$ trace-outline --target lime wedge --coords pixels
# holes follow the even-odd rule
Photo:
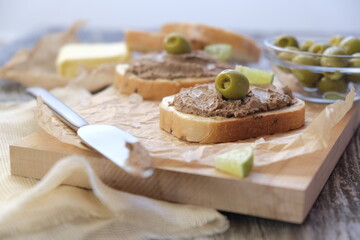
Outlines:
[[[239,71],[245,75],[248,79],[251,85],[263,85],[270,84],[272,83],[274,78],[274,74],[270,72],[260,70],[247,67],[239,65],[238,64],[235,68],[235,70]]]
[[[333,92],[329,91],[331,92],[326,92],[321,96],[325,99],[343,100],[345,99],[345,95],[337,92]]]
[[[221,61],[227,61],[231,58],[232,54],[232,46],[228,44],[212,44],[210,45],[206,45],[204,49],[207,52],[215,57]]]
[[[236,149],[222,154],[215,157],[214,164],[216,169],[235,175],[239,177],[246,177],[250,172],[252,168],[253,164],[253,157],[254,159],[253,151],[251,147],[243,147],[245,148]]]

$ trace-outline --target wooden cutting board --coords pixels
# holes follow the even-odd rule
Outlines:
[[[157,168],[154,175],[147,179],[138,179],[128,175],[115,165],[92,150],[85,150],[62,142],[42,131],[33,133],[10,147],[11,173],[15,175],[41,179],[56,162],[63,157],[74,154],[86,156],[101,179],[111,187],[128,192],[173,202],[185,203],[204,206],[226,211],[295,223],[302,223],[356,129],[360,121],[359,104],[355,105],[346,115],[331,131],[331,137],[329,147],[320,151],[262,167],[256,167],[248,178],[241,179],[222,173],[210,167],[193,165],[190,169],[187,164],[173,161],[173,165]],[[67,180],[66,184],[88,188],[87,182],[75,176]],[[195,169],[203,168],[200,175]]]

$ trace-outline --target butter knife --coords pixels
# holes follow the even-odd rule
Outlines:
[[[117,165],[127,172],[133,175],[143,177],[147,177],[151,176],[153,172],[152,163],[152,159],[147,150],[143,147],[138,139],[130,134],[114,126],[98,124],[90,124],[65,104],[44,89],[39,87],[27,88],[26,92],[36,98],[41,97],[44,103],[54,112],[57,117],[75,131],[80,138],[82,142],[89,146]]]

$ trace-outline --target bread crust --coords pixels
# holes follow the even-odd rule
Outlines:
[[[126,31],[125,36],[125,41],[130,51],[135,51],[139,52],[146,53],[161,51],[165,48],[163,48],[163,43],[164,37],[168,34],[164,33],[158,33],[138,31]],[[187,36],[188,40],[192,46],[192,50],[202,50],[206,44],[202,41],[199,41],[191,36]]]
[[[160,100],[167,96],[169,96],[178,93],[183,88],[191,87],[197,84],[207,83],[215,81],[215,77],[199,78],[180,78],[171,80],[165,79],[143,79],[135,75],[125,75],[125,72],[129,65],[127,64],[119,64],[116,68],[114,84],[115,87],[120,90],[120,92],[127,94],[137,93],[141,95],[144,99],[149,100]]]
[[[125,41],[130,51],[135,51],[145,53],[154,52],[163,50],[163,40],[166,34],[162,33],[156,33],[137,31],[126,31],[125,36]]]
[[[278,110],[258,113],[242,118],[207,117],[197,116],[192,114],[188,114],[177,111],[174,107],[169,105],[174,96],[170,96],[163,99],[160,105],[160,127],[167,132],[182,140],[201,143],[213,143],[228,142],[240,140],[293,130],[302,127],[305,121],[305,104],[301,99],[296,99],[296,103],[288,107]]]

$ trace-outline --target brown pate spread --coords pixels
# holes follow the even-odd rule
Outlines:
[[[216,116],[229,118],[233,117],[238,118],[244,117],[258,112],[262,112],[280,109],[293,104],[297,101],[293,96],[291,91],[287,86],[282,89],[272,89],[252,88],[244,98],[236,100],[225,100],[222,96],[216,89],[214,83],[203,84],[190,88],[183,88],[179,93],[174,96],[174,100],[170,105],[175,107],[176,110],[185,113],[208,117],[212,117]]]
[[[143,79],[157,79],[159,78],[164,79],[191,78],[214,77],[223,70],[235,67],[228,63],[222,62],[204,51],[198,50],[190,53],[182,54],[169,54],[164,51],[144,55],[134,60],[126,71],[126,75],[130,75],[133,74]]]

